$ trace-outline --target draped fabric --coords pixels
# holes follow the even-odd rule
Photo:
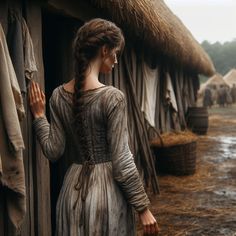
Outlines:
[[[130,67],[126,66],[128,65],[129,57],[129,52],[126,52],[124,55],[123,67],[125,70],[124,78],[127,80],[127,89],[129,92],[128,100],[132,110],[131,109],[133,116],[133,120],[129,123],[131,123],[135,124],[136,128],[137,135],[136,137],[139,144],[139,151],[141,155],[141,164],[144,170],[144,173],[147,179],[151,181],[154,192],[158,192],[159,191],[157,178],[156,176],[153,157],[150,149],[148,136],[146,127],[145,126],[145,121],[143,113],[142,113],[139,105],[137,99],[137,97],[133,80],[135,80],[136,79],[132,77],[132,72],[130,71]]]
[[[186,75],[186,80],[188,95],[187,99],[188,101],[188,107],[192,107],[195,106],[196,103],[195,98],[195,94],[194,90],[193,79],[190,75]],[[196,80],[198,80],[197,77]]]
[[[156,102],[157,90],[158,76],[158,72],[156,68],[155,69],[151,69],[144,61],[142,64],[143,68],[142,73],[143,71],[142,88],[143,86],[142,99],[141,110],[143,111],[147,120],[152,127],[155,127],[155,116]]]
[[[167,84],[167,79],[166,75],[167,75],[166,71],[167,70],[162,67],[160,67],[160,76],[159,81],[160,79],[159,90],[159,103],[157,103],[157,107],[156,108],[159,112],[159,116],[160,117],[156,116],[157,121],[155,122],[158,123],[159,121],[159,127],[160,133],[167,132],[171,130],[171,123],[170,108],[169,110],[170,105],[168,100],[166,99],[167,89],[168,91]]]
[[[157,98],[156,107],[156,117],[155,115],[156,129],[161,133],[168,132],[172,130],[185,130],[187,127],[185,117],[188,107],[195,106],[196,104],[196,93],[198,86],[199,81],[197,77],[183,72],[180,68],[159,66],[160,73],[156,100]]]
[[[147,123],[143,112],[142,111],[142,104],[147,103],[149,98],[143,96],[147,83],[145,83],[145,74],[144,69],[147,65],[145,63],[142,55],[136,56],[134,50],[126,49],[123,56],[120,61],[119,65],[115,68],[114,72],[109,81],[122,90],[126,94],[128,101],[129,123],[130,143],[131,149],[134,154],[136,163],[140,170],[144,169],[145,177],[148,179],[155,171],[153,167],[152,168],[153,158],[149,154],[150,148],[148,142],[144,141],[140,141],[140,137],[145,140],[147,140],[153,135],[149,135]],[[198,81],[198,78],[193,78],[188,74],[183,72],[180,68],[174,67],[165,67],[161,65],[157,65],[157,69],[153,69],[149,68],[152,72],[156,74],[156,81],[152,80],[155,88],[155,94],[152,101],[155,106],[156,107],[151,109],[152,115],[149,117],[153,117],[154,112],[154,121],[156,130],[162,133],[174,130],[183,130],[187,128],[185,117],[186,112],[189,106],[194,106],[196,90],[193,80]],[[146,87],[146,93],[153,94],[151,90]],[[153,73],[149,73],[148,79],[155,76],[149,76]],[[108,84],[107,80],[103,80]]]
[[[173,88],[171,79],[169,74],[167,71],[166,76],[167,83],[166,90],[166,95],[165,99],[167,100],[167,104],[168,102],[170,106],[171,105],[174,111],[177,112],[178,112],[178,109],[176,101],[174,89]]]
[[[9,53],[4,32],[0,23],[0,91],[0,163],[0,186],[6,188],[6,207],[9,218],[15,229],[18,230],[22,223],[26,211],[25,186],[25,179],[22,152],[24,148],[24,142],[21,131],[19,120],[23,119],[25,115],[25,112],[22,98],[19,86]]]
[[[118,65],[114,69],[113,74],[109,76],[101,76],[101,81],[107,84],[112,84],[118,88],[123,91],[127,99],[128,109],[128,119],[129,141],[130,147],[132,152],[134,156],[135,162],[141,175],[144,175],[144,180],[145,178],[147,184],[151,183],[154,192],[158,194],[159,190],[158,182],[155,170],[154,162],[154,158],[151,151],[149,143],[149,139],[144,114],[141,110],[142,97],[143,89],[143,76],[142,63],[143,59],[137,58],[135,51],[130,49],[126,48],[123,54],[122,58],[120,58]]]
[[[14,67],[21,91],[25,93],[26,93],[26,87],[24,69],[24,57],[23,46],[22,31],[22,27],[20,18],[20,14],[12,9],[10,10],[9,11],[9,17],[7,38],[7,42],[9,47],[9,51],[11,56]]]
[[[175,71],[170,74],[172,75],[174,79],[173,80],[174,89],[176,93],[176,98],[178,110],[178,116],[181,129],[185,129],[186,127],[185,114],[185,110],[183,102],[182,86],[182,82],[183,78],[182,77],[182,73],[177,71]]]
[[[178,111],[177,116],[178,114],[179,125],[182,130],[186,129],[187,127],[185,117],[188,108],[196,105],[196,99],[199,81],[198,77],[185,73],[180,69],[178,70],[172,70],[174,69],[170,70],[170,75],[172,79],[173,87],[175,92]]]
[[[34,50],[32,40],[26,23],[23,17],[17,12],[12,9],[9,12],[9,21],[8,26],[7,41],[11,57],[14,67],[19,85],[22,93],[27,93],[26,82],[25,78],[32,79],[33,73],[37,71],[36,62],[34,54]]]
[[[170,125],[171,129],[176,130],[174,131],[178,131],[181,129],[180,126],[178,116],[178,107],[177,105],[175,92],[173,86],[173,78],[171,79],[169,71],[167,72],[166,73],[166,78],[167,82],[166,89],[166,98],[169,109],[170,120],[171,124]]]

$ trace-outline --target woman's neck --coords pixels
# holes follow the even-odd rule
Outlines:
[[[91,61],[90,65],[87,70],[85,74],[86,74],[85,80],[84,83],[84,90],[92,89],[103,86],[105,84],[100,83],[98,79],[99,75],[100,68],[101,64],[100,60],[96,60],[92,62]]]

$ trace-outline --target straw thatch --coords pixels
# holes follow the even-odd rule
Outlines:
[[[199,96],[204,94],[204,92],[207,86],[212,88],[215,87],[215,90],[220,89],[218,88],[222,85],[228,86],[224,79],[222,75],[218,73],[216,73],[216,74],[208,79],[205,83],[201,84],[200,88],[198,94],[199,92]]]
[[[214,71],[214,67],[209,57],[192,35],[183,24],[171,11],[162,0],[154,0],[156,1],[146,0],[90,0],[96,7],[101,9],[109,15],[113,21],[126,28],[131,35],[145,41],[147,46],[149,45],[159,51],[186,67],[196,72],[208,75],[212,75]]]
[[[104,17],[113,21],[121,27],[133,42],[143,42],[144,46],[150,49],[158,55],[162,54],[183,68],[196,73],[204,74],[210,76],[214,73],[214,67],[211,60],[206,53],[188,30],[179,19],[171,11],[165,4],[163,0],[82,0],[71,0],[69,4],[64,0],[49,0],[48,4],[58,8],[58,5],[65,12],[67,11],[75,17],[81,17],[85,19],[96,17]]]
[[[236,84],[236,69],[231,69],[223,78],[226,83],[231,87],[234,85],[232,84]]]

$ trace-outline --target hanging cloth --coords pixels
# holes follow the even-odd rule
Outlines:
[[[0,185],[5,187],[10,191],[6,191],[6,208],[8,212],[9,219],[17,230],[19,228],[23,220],[26,210],[24,165],[23,162],[22,151],[24,148],[24,143],[21,132],[19,120],[23,119],[25,115],[21,93],[19,86],[9,53],[4,32],[0,23],[0,101]]]
[[[21,21],[22,25],[22,36],[23,40],[24,58],[24,65],[25,77],[30,80],[33,79],[33,72],[36,72],[37,70],[36,62],[34,54],[34,48],[33,44],[29,31],[28,27],[23,17]]]
[[[16,75],[20,88],[22,92],[26,93],[26,87],[24,71],[24,59],[23,48],[22,33],[22,29],[21,22],[19,14],[12,10],[9,10],[8,21],[8,25],[7,42],[11,59],[13,64]]]
[[[170,74],[167,71],[166,73],[166,94],[165,98],[168,104],[170,104],[175,112],[178,112],[178,109],[175,95],[171,80]]]
[[[145,117],[152,127],[155,127],[155,120],[156,100],[157,91],[158,79],[158,74],[157,69],[151,69],[144,61],[143,64],[143,88],[142,97],[141,110],[144,112],[145,116]]]
[[[12,9],[9,12],[9,21],[8,26],[7,41],[11,58],[16,74],[17,79],[22,93],[26,93],[27,91],[25,78],[32,80],[33,72],[37,71],[36,62],[34,55],[34,50],[32,40],[26,23],[23,17],[18,13]]]

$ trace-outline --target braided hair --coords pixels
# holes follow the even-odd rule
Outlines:
[[[123,49],[124,45],[124,38],[121,29],[111,22],[100,18],[96,18],[87,22],[77,31],[73,46],[74,66],[74,75],[75,79],[74,92],[74,99],[73,97],[74,106],[75,122],[78,126],[80,122],[80,116],[83,105],[83,101],[82,96],[86,75],[85,74],[90,64],[91,60],[96,57],[100,48],[105,45],[109,50],[116,48]]]

